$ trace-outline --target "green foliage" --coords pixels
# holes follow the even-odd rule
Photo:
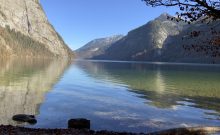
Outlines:
[[[7,25],[6,28],[4,28],[0,27],[0,37],[1,41],[0,52],[6,56],[12,55],[26,57],[49,57],[54,56],[46,47],[45,45],[39,42],[34,40],[28,36],[25,35],[20,32],[15,31],[14,29],[10,29],[9,25],[8,27]],[[1,55],[2,58],[3,55]]]

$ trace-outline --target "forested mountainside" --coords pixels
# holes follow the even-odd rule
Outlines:
[[[154,20],[149,22],[146,24],[138,28],[131,31],[122,39],[115,43],[107,50],[105,54],[95,57],[93,58],[100,59],[123,60],[142,60],[145,56],[144,60],[151,60],[155,57],[161,53],[161,49],[163,46],[164,41],[170,36],[173,35],[178,35],[183,28],[184,24],[185,23],[179,23],[179,24],[175,21],[168,20],[166,17],[170,15],[164,13]],[[119,53],[114,53],[120,51],[118,50],[122,51]]]
[[[216,22],[208,23],[199,23],[191,24],[188,28],[183,30],[180,34],[173,36],[169,36],[164,43],[161,56],[157,58],[162,61],[186,62],[195,63],[220,63],[220,34],[220,21],[214,21]]]
[[[55,56],[62,57],[68,57],[73,55],[71,50],[69,48],[64,42],[60,36],[49,22],[40,4],[39,0],[0,0],[0,43],[1,57],[6,56],[10,56],[41,57]]]
[[[204,63],[220,63],[220,52],[217,50],[220,50],[220,46],[211,42],[219,39],[217,34],[215,34],[220,32],[220,22],[218,21],[213,22],[209,23],[201,23],[201,21],[196,22],[192,24],[188,24],[182,21],[178,22],[174,19],[175,20],[167,19],[173,17],[165,13],[157,18],[138,28],[131,31],[125,36],[119,40],[111,44],[105,51],[105,52],[99,55],[91,57],[90,59],[113,60],[143,61],[150,61],[173,62],[181,62]],[[93,48],[89,48],[92,50]]]

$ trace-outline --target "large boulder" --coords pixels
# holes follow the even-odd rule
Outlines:
[[[68,128],[81,129],[90,129],[90,120],[84,119],[85,118],[80,118],[78,119],[70,119],[68,122]]]
[[[11,118],[15,121],[20,122],[27,122],[31,124],[36,124],[37,122],[37,120],[36,120],[34,115],[33,115],[19,114],[17,115],[15,115]]]

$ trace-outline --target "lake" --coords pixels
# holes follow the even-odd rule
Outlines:
[[[101,61],[88,61],[78,60],[72,62],[65,60],[50,60],[29,59],[25,60],[1,60],[0,65],[0,124],[9,125],[15,125],[36,128],[67,128],[67,121],[72,118],[85,118],[91,120],[91,129],[98,130],[128,131],[131,132],[149,132],[178,127],[205,126],[220,126],[220,65],[175,64],[154,62],[156,63]],[[38,123],[34,125],[14,122],[11,118],[16,114],[31,114],[36,115]]]

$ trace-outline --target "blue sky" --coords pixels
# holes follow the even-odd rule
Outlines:
[[[158,8],[147,7],[142,0],[41,0],[41,3],[46,13],[48,18],[51,23],[60,34],[68,45],[74,50],[84,45],[90,41],[97,38],[106,37],[118,34],[126,35],[128,31],[138,27],[157,17],[161,14],[166,12],[174,16],[175,12],[173,8],[160,7]]]

